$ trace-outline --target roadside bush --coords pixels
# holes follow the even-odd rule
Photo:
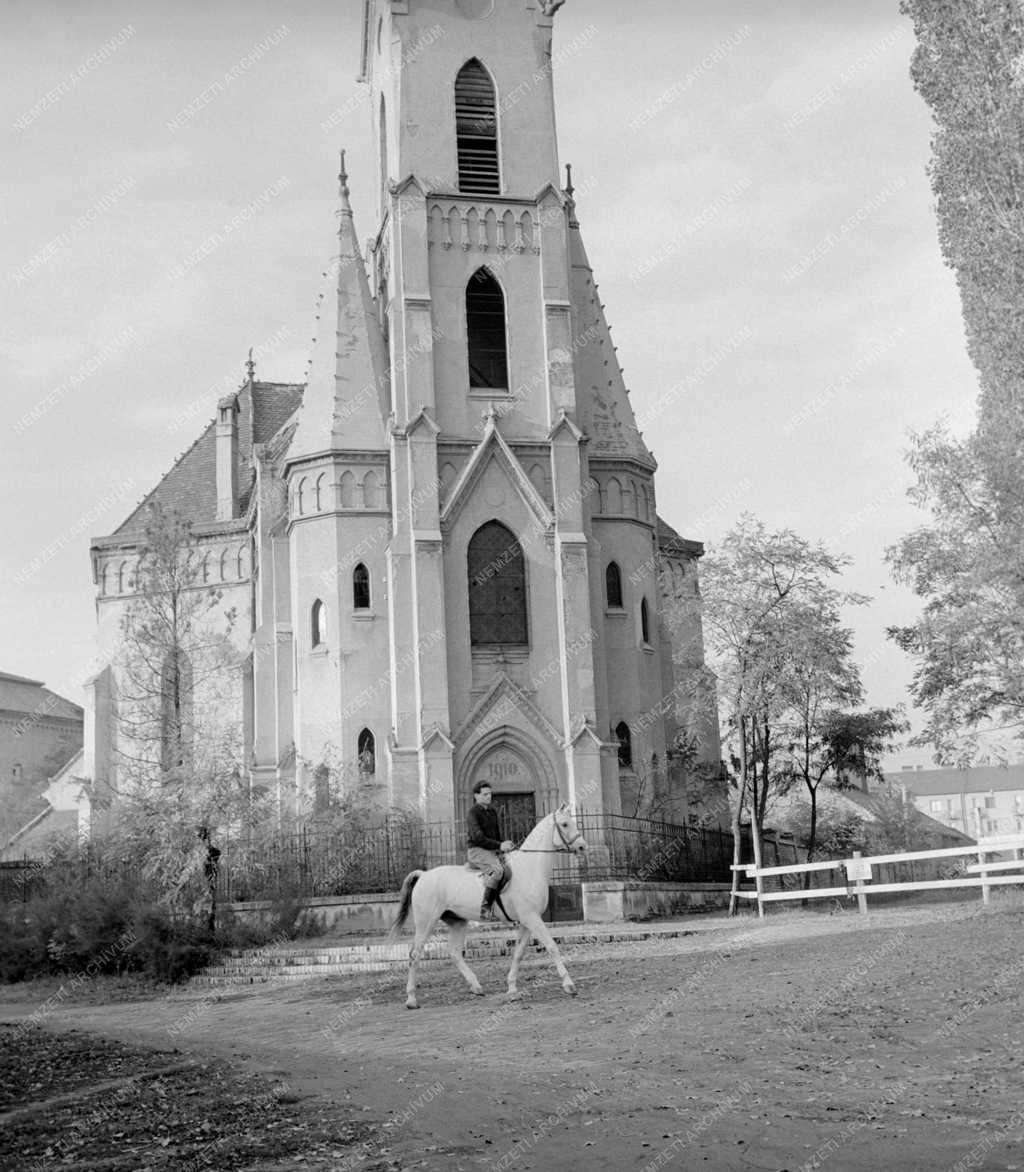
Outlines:
[[[133,928],[135,940],[132,946],[133,962],[139,970],[160,981],[176,983],[186,980],[208,964],[216,952],[216,941],[205,928],[192,923],[172,920],[164,908],[155,904],[137,907]]]
[[[9,902],[0,909],[0,982],[12,982],[45,975],[118,974],[131,970],[162,981],[182,981],[208,962],[217,944],[206,929],[180,915],[173,915],[157,892],[126,859],[106,859],[94,853],[68,848],[56,850],[51,860],[39,869],[40,880],[26,899]]]

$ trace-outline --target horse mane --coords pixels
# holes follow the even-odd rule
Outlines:
[[[553,811],[543,817],[530,832],[518,849],[540,850],[550,846],[550,841],[555,811]],[[545,842],[545,835],[548,836]]]

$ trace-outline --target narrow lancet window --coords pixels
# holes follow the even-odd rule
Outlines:
[[[498,282],[486,268],[481,268],[470,278],[466,293],[466,309],[469,379],[470,389],[507,389],[509,385],[504,294]]]
[[[621,609],[623,605],[623,598],[620,567],[614,561],[609,563],[606,569],[606,604],[608,608]]]
[[[624,722],[620,722],[615,728],[615,737],[618,744],[618,763],[621,768],[632,768],[632,757],[631,734],[628,725]]]
[[[353,572],[353,605],[355,610],[364,610],[369,609],[371,604],[369,574],[364,564],[360,563],[355,568]]]

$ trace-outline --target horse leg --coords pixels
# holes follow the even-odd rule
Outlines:
[[[554,962],[558,974],[562,980],[562,987],[565,992],[572,996],[576,995],[577,990],[562,959],[557,945],[544,923],[538,915],[533,915],[528,918],[524,917],[524,926],[535,938],[541,942]]]
[[[508,984],[507,995],[510,1000],[518,1000],[521,996],[518,990],[517,983],[519,965],[531,938],[531,929],[524,924],[520,924],[518,931],[518,936],[512,957],[512,961],[507,980]]]
[[[476,996],[482,996],[484,992],[477,977],[469,967],[464,958],[464,950],[468,924],[464,921],[449,925],[449,946],[450,954],[457,968],[469,985],[471,992]]]
[[[432,932],[434,925],[434,920],[425,917],[421,923],[417,918],[414,941],[410,949],[410,960],[406,991],[406,1008],[411,1009],[418,1009],[419,1005],[416,996],[416,964],[422,958],[425,946]]]

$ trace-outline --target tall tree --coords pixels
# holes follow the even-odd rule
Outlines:
[[[917,42],[911,65],[911,79],[935,117],[930,173],[939,223],[939,238],[944,258],[955,271],[961,295],[969,350],[981,377],[983,417],[987,411],[1010,407],[1019,434],[1020,402],[1024,386],[1024,168],[1024,10],[1018,0],[902,0],[901,11],[912,19]]]
[[[965,439],[954,438],[939,426],[912,437],[911,466],[917,478],[911,499],[931,513],[931,522],[907,535],[887,553],[895,574],[926,601],[920,620],[889,632],[918,662],[912,692],[928,719],[916,742],[933,744],[939,761],[968,761],[978,753],[978,734],[996,724],[1020,730],[1024,709],[1024,481],[1021,471],[1024,446],[1024,11],[1018,0],[903,0],[901,10],[912,18],[918,43],[910,70],[914,84],[931,109],[936,123],[930,169],[943,256],[956,273],[970,354],[980,378],[978,429]]]
[[[210,858],[211,836],[239,826],[251,813],[242,753],[241,654],[232,637],[237,617],[233,608],[224,609],[222,590],[208,584],[202,552],[187,521],[155,504],[150,509],[132,584],[133,593],[123,612],[121,650],[116,666],[117,692],[117,826],[120,834],[143,853],[145,872],[157,881],[172,906],[208,914],[209,885],[203,871]]]
[[[909,728],[899,708],[879,708],[862,711],[847,711],[818,707],[815,696],[811,703],[795,706],[793,712],[795,738],[790,747],[793,773],[802,780],[808,797],[808,814],[806,831],[803,835],[808,861],[813,860],[818,844],[819,795],[821,789],[839,790],[859,787],[865,779],[882,780],[882,757],[894,748],[896,739]],[[861,695],[859,688],[845,697]],[[809,886],[810,874],[805,877],[805,886]],[[833,698],[843,698],[842,692]]]
[[[762,522],[746,514],[703,562],[700,606],[710,667],[716,676],[723,729],[736,765],[738,797],[733,810],[733,830],[737,864],[742,810],[749,809],[755,862],[760,866],[762,830],[772,788],[792,783],[792,772],[780,767],[779,751],[784,745],[785,718],[791,703],[794,676],[812,649],[825,638],[821,625],[831,626],[844,605],[865,603],[865,597],[838,589],[834,582],[850,559],[830,553],[821,543],[811,542],[788,529],[771,533]]]

